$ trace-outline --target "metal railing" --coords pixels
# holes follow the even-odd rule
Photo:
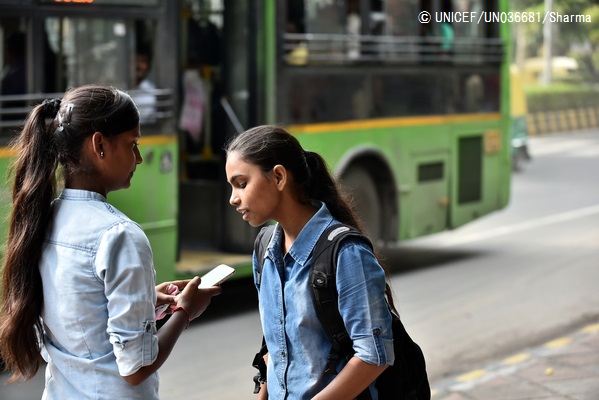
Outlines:
[[[285,34],[283,47],[285,61],[294,65],[322,64],[371,63],[375,62],[399,64],[403,63],[432,62],[448,62],[469,64],[488,63],[500,63],[504,56],[504,48],[503,41],[498,38],[456,38],[448,39],[440,37],[420,37],[360,35],[328,34]]]
[[[131,90],[127,91],[137,103],[142,119],[141,121],[142,125],[157,123],[173,117],[175,114],[175,103],[171,89],[149,89],[147,90]],[[19,95],[0,95],[0,129],[9,128],[18,128],[22,127],[26,115],[38,104],[42,103],[44,99],[61,98],[65,93],[30,93]],[[151,117],[144,120],[143,115],[150,115]]]

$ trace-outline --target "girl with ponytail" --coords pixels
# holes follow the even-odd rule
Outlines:
[[[386,300],[392,303],[386,282],[385,271],[368,245],[357,239],[344,240],[339,247],[336,279],[340,313],[353,343],[355,354],[348,362],[343,361],[339,374],[333,375],[324,372],[331,344],[318,318],[312,302],[308,280],[314,245],[325,228],[340,222],[349,225],[364,233],[357,216],[319,154],[304,150],[296,138],[279,126],[258,126],[236,136],[227,144],[226,176],[233,190],[229,201],[251,226],[257,227],[271,220],[278,222],[266,251],[260,279],[257,276],[257,262],[254,258],[254,274],[259,300],[259,308],[264,335],[269,352],[267,356],[267,382],[262,385],[258,398],[313,399],[354,399],[368,387],[373,400],[378,398],[373,382],[394,361],[392,319]]]
[[[10,224],[3,262],[0,332],[0,354],[12,375],[9,381],[28,380],[36,374],[43,357],[47,363],[44,399],[158,399],[157,369],[163,364],[186,325],[203,312],[220,288],[198,289],[199,280],[166,282],[155,287],[155,274],[149,241],[139,226],[107,202],[107,193],[129,187],[137,165],[143,161],[139,149],[139,111],[128,94],[109,86],[87,85],[68,91],[62,99],[46,100],[31,111],[13,147],[17,155],[13,165],[14,178]],[[173,315],[157,332],[155,306],[167,304]],[[64,187],[57,198],[58,185],[57,176]],[[180,290],[176,298],[171,292]]]

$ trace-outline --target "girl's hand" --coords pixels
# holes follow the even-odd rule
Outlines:
[[[157,321],[163,318],[168,314],[172,313],[172,308],[176,303],[176,295],[180,294],[180,289],[186,286],[186,284],[191,280],[179,280],[181,281],[165,282],[156,286],[157,297],[155,315]]]
[[[198,286],[202,280],[198,277],[195,277],[187,284],[183,290],[177,297],[177,305],[183,307],[189,314],[190,321],[201,315],[206,309],[210,303],[213,296],[220,294],[222,290],[219,286],[215,286],[208,288],[199,289]]]
[[[163,282],[155,287],[157,295],[156,307],[165,304],[172,305],[172,306],[176,305],[176,295],[190,282],[189,278],[188,280],[183,280],[167,282]]]

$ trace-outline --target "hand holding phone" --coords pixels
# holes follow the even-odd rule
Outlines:
[[[205,288],[219,285],[235,273],[235,269],[229,266],[224,264],[220,264],[207,273],[201,277],[201,282],[197,288]]]
[[[170,304],[163,304],[155,308],[155,316],[156,320],[160,320],[166,316],[166,311]],[[169,284],[166,289],[168,294],[172,295],[176,295],[180,293],[178,287],[172,284]]]

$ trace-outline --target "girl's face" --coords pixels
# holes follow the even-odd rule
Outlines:
[[[265,174],[257,165],[248,163],[242,159],[237,151],[233,151],[228,155],[225,168],[228,181],[232,188],[232,192],[229,203],[235,207],[238,212],[242,214],[242,218],[252,226],[257,227],[271,219],[275,219],[276,210],[281,198],[281,192],[277,183],[277,179],[269,174]]]
[[[108,142],[108,147],[105,152],[106,164],[106,192],[113,191],[129,187],[137,165],[142,163],[143,159],[138,148],[138,143],[140,136],[139,126],[129,131],[119,134]]]

